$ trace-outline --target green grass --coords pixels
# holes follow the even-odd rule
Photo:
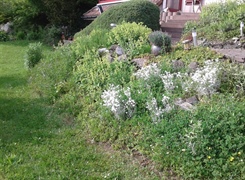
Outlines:
[[[29,43],[26,41],[16,41],[14,42],[1,42],[0,45],[0,180],[11,179],[17,180],[20,179],[55,179],[115,179],[158,179],[156,174],[153,173],[148,169],[139,166],[136,160],[129,156],[121,152],[116,152],[107,147],[95,145],[86,139],[86,135],[82,130],[76,120],[65,113],[57,111],[44,100],[34,94],[32,90],[28,85],[28,71],[24,66],[24,55]],[[45,53],[50,53],[49,48],[45,48]]]

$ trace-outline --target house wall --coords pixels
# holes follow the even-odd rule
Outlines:
[[[183,0],[182,3],[182,12],[193,12],[193,9],[191,5],[187,5],[185,4],[185,0]],[[223,2],[226,0],[202,0],[201,6],[203,6],[213,3]],[[194,5],[194,11],[196,12],[200,12],[200,8],[199,5]]]

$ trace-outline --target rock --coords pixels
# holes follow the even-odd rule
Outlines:
[[[235,37],[232,38],[232,39],[234,42],[235,44],[238,40],[239,42],[239,38]]]
[[[174,100],[174,104],[178,106],[186,101],[182,100],[184,99],[178,98]]]
[[[66,45],[68,45],[72,43],[74,41],[68,40],[63,40],[63,44]]]
[[[185,101],[193,105],[197,104],[199,101],[197,97],[198,96],[193,96],[191,97],[186,99]]]
[[[11,31],[11,27],[12,23],[8,22],[6,24],[2,24],[0,27],[0,30],[5,31],[3,32],[10,33]]]
[[[116,55],[119,56],[126,54],[125,53],[123,49],[119,46],[117,46],[115,50]]]
[[[223,46],[225,46],[221,43],[217,44],[213,44],[212,45],[211,44],[212,48],[217,49],[223,49]]]
[[[132,62],[137,66],[135,67],[140,68],[144,67],[148,60],[144,58],[135,58],[137,59],[133,59]]]
[[[111,52],[115,52],[115,51],[118,46],[119,45],[112,45],[109,50]]]
[[[205,39],[199,39],[198,38],[197,43],[199,46],[204,46],[204,44],[205,44],[207,40]]]
[[[191,72],[191,73],[196,71],[199,65],[199,63],[197,62],[191,62],[188,66],[188,71]]]
[[[191,104],[187,102],[185,102],[183,103],[178,105],[181,109],[189,111],[195,109],[195,107]]]
[[[123,61],[127,60],[127,55],[125,54],[123,54],[117,57],[118,62],[119,61]]]
[[[172,62],[172,66],[174,70],[179,70],[184,67],[184,65],[183,61],[179,60],[173,60]]]
[[[109,54],[109,50],[105,48],[100,48],[99,50],[98,48],[98,53],[100,57],[102,57],[106,55],[108,52]]]

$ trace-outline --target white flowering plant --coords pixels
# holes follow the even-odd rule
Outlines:
[[[103,91],[101,97],[103,101],[103,106],[107,107],[110,111],[114,114],[115,118],[120,119],[124,119],[131,118],[134,114],[136,106],[136,105],[135,101],[131,98],[131,95],[130,88],[123,89],[117,85],[118,86],[111,84],[108,90]]]
[[[203,67],[197,69],[194,73],[190,75],[190,79],[186,82],[183,83],[183,89],[185,89],[185,91],[191,91],[193,90],[199,94],[197,95],[205,95],[209,96],[217,92],[217,91],[220,86],[220,72],[219,63],[211,60],[207,60],[209,61],[206,61]]]
[[[153,123],[157,123],[160,122],[165,112],[166,113],[167,113],[171,111],[173,107],[170,104],[170,98],[164,95],[163,94],[161,104],[158,104],[156,98],[153,98],[148,101],[147,100],[146,107],[149,110],[151,118],[152,118]]]

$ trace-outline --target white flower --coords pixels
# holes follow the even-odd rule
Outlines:
[[[169,103],[169,97],[168,97],[164,95],[163,96],[162,101],[163,104],[163,108],[159,107],[158,108],[157,100],[154,98],[153,98],[149,101],[148,101],[146,105],[147,105],[146,107],[149,111],[150,112],[153,123],[158,123],[161,119],[164,113],[167,112],[171,111],[172,109],[173,108],[169,105],[168,101]]]
[[[212,94],[216,92],[220,84],[220,81],[218,76],[219,74],[219,67],[218,69],[219,64],[217,62],[215,63],[209,60],[205,62],[205,66],[202,68],[197,69],[195,73],[191,75],[191,82],[186,82],[182,84],[185,88],[184,87],[185,91],[188,91],[189,89],[193,89],[199,93],[201,95],[208,95]]]
[[[128,88],[125,90],[124,90],[118,86],[110,85],[109,89],[105,91],[102,93],[101,97],[104,103],[103,105],[109,109],[110,109],[117,119],[123,118],[126,116],[127,118],[131,118],[133,115],[135,111],[136,104],[134,100],[131,97],[131,95],[130,88]],[[127,98],[122,97],[123,93],[126,97]]]
[[[159,76],[160,72],[160,69],[158,68],[156,63],[153,63],[145,67],[143,67],[143,68],[139,70],[135,73],[134,74],[137,78],[142,79],[146,81],[151,77],[154,76]]]

